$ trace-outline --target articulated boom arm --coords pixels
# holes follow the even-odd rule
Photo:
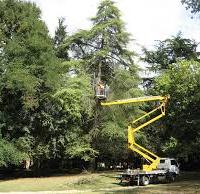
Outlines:
[[[159,106],[135,120],[128,126],[128,148],[136,152],[146,159],[151,164],[147,165],[143,165],[143,170],[147,171],[151,171],[156,168],[160,161],[160,157],[143,147],[139,145],[135,142],[135,133],[139,130],[148,125],[154,122],[159,119],[165,115],[165,109],[167,101],[169,97],[168,96],[162,97],[164,96],[147,96],[145,97],[133,98],[129,99],[119,100],[108,102],[101,102],[101,105],[104,106],[119,105],[133,103],[143,102],[156,101],[160,102]],[[157,115],[136,127],[132,127],[138,122],[148,118],[154,114],[157,113]]]

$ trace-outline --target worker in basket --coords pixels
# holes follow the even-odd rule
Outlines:
[[[100,81],[97,83],[96,90],[96,94],[97,98],[102,99],[106,99],[105,85],[104,85],[102,81]]]

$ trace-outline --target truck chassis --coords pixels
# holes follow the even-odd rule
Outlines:
[[[132,170],[129,169],[124,172],[119,174],[120,183],[126,182],[127,183],[130,185],[141,185],[145,186],[149,184],[150,183],[168,182],[172,182],[175,180],[176,174],[174,173],[170,173],[169,171],[165,170],[153,170],[149,172],[142,170],[138,169],[134,170]]]

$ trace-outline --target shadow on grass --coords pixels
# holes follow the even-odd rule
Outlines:
[[[67,170],[65,170],[59,171],[61,170],[56,170],[48,171],[44,169],[42,169],[38,172],[39,171],[29,170],[18,169],[16,170],[0,170],[0,182],[12,180],[23,178],[43,178],[56,177],[69,176],[73,176],[82,175],[81,171],[72,170],[74,171]]]

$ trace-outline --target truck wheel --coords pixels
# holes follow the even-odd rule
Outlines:
[[[149,184],[149,177],[145,176],[142,176],[141,179],[141,185],[145,186]]]
[[[176,175],[173,173],[169,173],[166,177],[168,183],[174,182],[175,180]]]

